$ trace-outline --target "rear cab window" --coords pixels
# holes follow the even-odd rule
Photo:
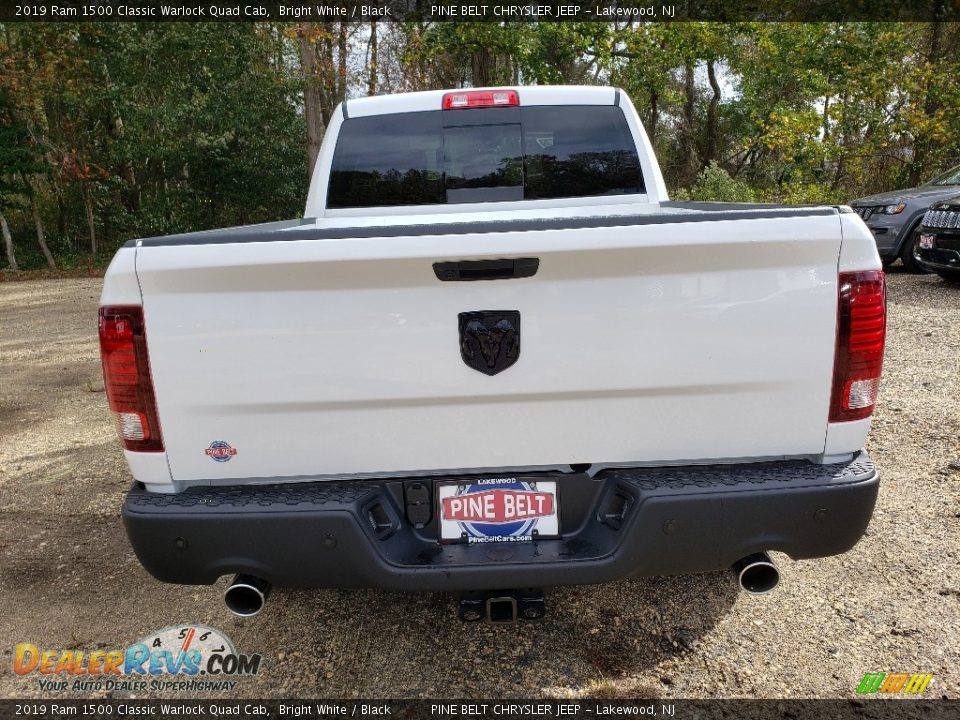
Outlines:
[[[331,209],[494,202],[637,194],[645,192],[638,154],[623,112],[618,106],[531,106],[427,111],[353,118],[343,121],[333,156],[326,206]]]

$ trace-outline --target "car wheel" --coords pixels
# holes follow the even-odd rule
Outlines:
[[[952,284],[960,284],[960,270],[954,270],[944,269],[942,270],[937,270],[936,273],[938,275],[944,280]]]
[[[920,262],[919,254],[920,232],[919,227],[912,231],[905,242],[900,254],[900,258],[906,271],[918,274],[924,274],[929,272]]]

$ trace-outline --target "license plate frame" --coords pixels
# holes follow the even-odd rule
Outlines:
[[[441,544],[461,543],[506,544],[559,538],[560,534],[560,485],[558,478],[550,476],[500,476],[479,478],[446,480],[435,483],[434,505],[437,519],[437,535]]]

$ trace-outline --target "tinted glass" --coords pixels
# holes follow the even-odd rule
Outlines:
[[[523,200],[523,163],[521,139],[521,126],[517,124],[446,127],[443,132],[446,202],[453,203],[514,200]]]
[[[523,108],[523,126],[527,199],[541,199],[606,195],[644,192],[638,157],[632,137],[621,110],[612,106],[574,106],[561,108],[543,106]]]
[[[349,119],[342,125],[334,155],[328,191],[328,206],[332,208],[437,204],[446,202],[443,183],[443,137],[439,112],[375,116]]]
[[[612,106],[544,106],[523,108],[420,112],[348,119],[343,123],[334,155],[328,194],[328,208],[338,208],[482,202],[593,196],[644,192],[639,160],[622,110]]]
[[[956,185],[960,184],[960,165],[935,178],[928,183],[928,185],[936,185],[941,186]]]

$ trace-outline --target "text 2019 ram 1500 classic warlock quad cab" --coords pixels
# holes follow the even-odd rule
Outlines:
[[[615,88],[543,86],[427,92],[349,100],[335,110],[319,153],[303,220],[134,240],[118,252],[106,274],[99,325],[106,390],[134,481],[122,511],[135,554],[151,574],[167,583],[208,584],[237,573],[225,600],[237,614],[256,614],[272,585],[462,592],[462,618],[504,620],[543,615],[542,587],[735,567],[745,588],[759,593],[775,586],[778,573],[765,551],[807,559],[845,552],[859,540],[871,518],[879,477],[864,448],[878,389],[885,338],[884,277],[873,237],[850,208],[670,202],[648,138],[628,97]]]

